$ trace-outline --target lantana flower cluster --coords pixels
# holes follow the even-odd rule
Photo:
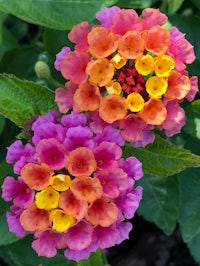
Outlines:
[[[100,118],[110,124],[115,123],[116,127],[120,128],[123,138],[134,146],[144,146],[153,141],[154,137],[150,131],[156,127],[160,130],[164,130],[166,135],[170,136],[179,133],[185,122],[185,113],[180,104],[185,99],[192,102],[197,91],[197,76],[189,77],[186,66],[195,60],[194,50],[192,45],[185,39],[185,35],[174,26],[167,30],[168,17],[157,9],[149,8],[144,9],[140,17],[134,9],[120,9],[117,5],[99,11],[96,16],[99,24],[91,26],[86,21],[74,26],[68,35],[69,40],[75,44],[74,51],[65,46],[56,56],[55,67],[67,81],[65,85],[66,89],[60,88],[56,89],[56,99],[60,112],[64,113],[71,109],[75,112],[98,111]]]
[[[132,225],[128,220],[132,218],[139,205],[142,195],[142,187],[135,185],[135,180],[139,180],[143,174],[141,162],[134,157],[122,158],[122,148],[124,141],[119,130],[111,125],[105,126],[96,114],[92,116],[81,113],[73,113],[62,115],[55,110],[37,118],[32,124],[28,143],[23,144],[21,140],[16,140],[8,149],[6,161],[13,165],[15,175],[6,177],[2,186],[2,196],[5,201],[14,201],[6,215],[10,231],[22,238],[26,232],[33,235],[32,247],[39,256],[54,257],[59,249],[65,249],[64,254],[68,259],[77,261],[88,258],[91,252],[113,246],[128,238]]]

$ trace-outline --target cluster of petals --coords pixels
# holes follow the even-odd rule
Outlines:
[[[68,36],[70,41],[76,44],[73,51],[67,47],[56,55],[55,67],[67,81],[64,88],[57,88],[55,101],[58,105],[60,112],[65,113],[71,109],[75,112],[97,111],[101,119],[107,123],[114,124],[122,130],[122,135],[126,141],[130,141],[135,146],[144,146],[154,140],[154,136],[149,132],[155,127],[164,130],[166,135],[170,136],[179,133],[185,122],[185,114],[180,104],[185,98],[189,101],[193,100],[197,91],[197,79],[196,75],[190,78],[186,70],[186,65],[191,63],[195,60],[194,49],[190,42],[185,39],[185,34],[181,33],[176,27],[171,27],[169,31],[165,26],[168,20],[167,16],[157,9],[149,8],[144,9],[140,17],[134,9],[120,9],[117,5],[99,11],[96,16],[100,24],[91,26],[86,21],[74,26]]]
[[[6,177],[2,186],[2,196],[5,201],[14,201],[6,216],[10,231],[22,238],[26,232],[33,235],[32,247],[39,256],[54,257],[57,253],[57,249],[65,249],[64,254],[68,259],[77,261],[88,258],[89,254],[98,248],[105,249],[120,243],[128,238],[132,225],[128,220],[133,217],[142,197],[142,187],[135,185],[135,181],[140,179],[143,175],[141,162],[133,156],[123,159],[121,146],[125,144],[119,130],[99,119],[98,114],[91,116],[81,113],[73,113],[62,115],[57,111],[49,111],[46,115],[40,116],[32,123],[32,137],[29,144],[23,145],[20,139],[16,141],[8,148],[6,160],[14,165],[14,172],[18,177],[10,176]]]

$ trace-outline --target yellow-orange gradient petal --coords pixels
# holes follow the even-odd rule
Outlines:
[[[126,100],[122,97],[118,95],[108,95],[104,97],[103,97],[100,104],[99,113],[100,117],[105,121],[110,124],[114,122],[115,121],[123,119],[126,116],[127,112],[127,104]]]
[[[74,101],[80,112],[85,111],[94,111],[98,109],[100,104],[101,96],[99,89],[96,85],[91,83],[88,81],[79,86],[74,95]]]
[[[78,199],[88,201],[86,202],[90,203],[94,201],[102,196],[102,187],[100,182],[98,178],[85,176],[81,176],[83,177],[77,177],[74,179],[73,180],[70,185],[70,188],[73,193]]]
[[[164,53],[167,51],[169,43],[170,43],[170,33],[164,28],[160,26],[155,26],[148,30],[149,31],[144,32],[143,36],[145,41],[145,47],[148,51],[153,53],[157,55]]]
[[[52,169],[47,165],[44,163],[40,164],[42,165],[32,163],[28,163],[22,168],[21,172],[21,176],[24,181],[31,189],[40,190],[46,188],[50,183],[50,178],[54,173]]]
[[[144,104],[144,106],[143,110],[138,113],[138,116],[143,119],[146,123],[153,125],[160,125],[163,123],[167,116],[167,112],[166,108],[161,99],[151,98]]]
[[[172,73],[168,78],[168,87],[166,93],[165,91],[165,96],[166,98],[175,99],[181,100],[182,99],[187,95],[190,90],[190,80],[188,76],[181,75],[181,73],[180,72],[172,71]]]
[[[106,85],[112,80],[114,73],[114,69],[115,69],[113,65],[108,59],[104,58],[98,58],[100,59],[90,61],[87,66],[86,68],[86,72],[89,76],[89,80],[93,83],[101,87]]]
[[[134,59],[136,58],[143,53],[144,49],[144,41],[142,37],[140,32],[136,31],[128,31],[123,37],[119,39],[118,44],[118,50],[119,54],[129,59]]]
[[[89,51],[94,57],[99,58],[106,57],[110,55],[117,50],[117,39],[116,35],[112,32],[109,32],[106,28],[99,26],[98,28],[98,26],[93,28],[92,29],[88,35],[87,37],[89,46]]]
[[[47,229],[50,225],[49,216],[49,212],[46,210],[42,210],[36,207],[35,203],[33,203],[26,208],[22,213],[20,217],[20,222],[24,229],[27,231],[43,230]]]

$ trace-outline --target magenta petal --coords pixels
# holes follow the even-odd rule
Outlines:
[[[54,257],[57,253],[57,247],[58,249],[66,247],[66,237],[64,233],[57,233],[50,230],[45,230],[47,231],[36,232],[35,236],[37,239],[32,242],[32,248],[37,252],[38,256],[45,256],[48,258]]]
[[[66,233],[67,244],[70,249],[75,250],[82,250],[88,247],[90,244],[92,240],[92,238],[93,226],[90,224],[82,220],[78,223],[70,228],[68,230]]]
[[[133,218],[134,215],[139,206],[139,204],[142,198],[142,191],[143,191],[142,187],[139,186],[134,189],[129,189],[126,191],[120,194],[121,195],[117,198],[115,203],[117,206],[121,211],[125,217],[125,218],[129,219]]]
[[[18,206],[13,205],[13,206],[10,207],[11,211],[6,213],[7,223],[8,223],[9,231],[16,234],[16,236],[21,237],[23,237],[25,235],[25,231],[20,222],[20,216],[24,209]]]
[[[111,6],[113,7],[105,8],[97,13],[96,16],[96,18],[100,21],[102,26],[106,28],[109,28],[112,24],[112,18],[115,13],[120,10],[120,8],[116,6]]]
[[[92,243],[91,245],[86,248],[82,250],[73,250],[69,248],[66,250],[65,250],[64,254],[68,260],[72,260],[77,261],[77,262],[81,260],[88,259],[90,255],[91,252],[95,252],[96,251],[98,247],[96,243]]]
[[[6,162],[9,163],[13,163],[19,160],[23,153],[23,150],[24,148],[21,140],[17,140],[7,148]]]
[[[57,139],[51,138],[47,139],[44,139],[39,142],[36,147],[36,154],[37,158],[40,163],[44,163],[51,167],[52,169],[57,170],[64,168],[67,151],[64,145],[57,141]]]
[[[2,186],[2,198],[6,201],[10,201],[13,199],[14,199],[14,203],[16,206],[25,207],[32,203],[34,198],[34,191],[30,190],[30,188],[26,185],[22,179],[15,180],[13,177],[9,176],[7,177],[6,177]]]
[[[70,48],[68,47],[63,47],[59,53],[57,54],[56,55],[56,60],[54,64],[55,69],[59,71],[60,71],[60,67],[61,63],[67,54],[70,50]]]
[[[118,238],[118,233],[119,233],[117,229],[115,224],[108,227],[103,227],[99,226],[95,227],[93,234],[93,241],[97,243],[99,248],[103,249],[108,248],[114,246],[115,246],[116,242]]]
[[[70,127],[82,126],[86,125],[87,121],[87,118],[85,114],[81,113],[80,114],[78,113],[73,113],[72,111],[72,113],[65,115],[62,116],[61,120],[61,124],[67,129],[72,128]]]
[[[120,160],[119,165],[127,174],[130,177],[134,178],[135,180],[139,180],[143,175],[142,164],[137,158],[132,156],[132,157],[127,158],[126,160],[122,159]]]
[[[93,150],[97,164],[98,168],[101,169],[115,167],[119,166],[118,165],[117,160],[119,160],[121,158],[122,152],[121,148],[116,144],[112,142],[109,142],[105,141],[103,142]]]
[[[118,234],[118,238],[116,242],[116,244],[119,244],[125,240],[129,238],[129,234],[132,229],[132,224],[129,222],[120,222],[118,223],[117,224]]]

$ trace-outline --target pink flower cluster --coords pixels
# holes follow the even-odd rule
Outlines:
[[[103,120],[120,128],[123,138],[134,146],[145,146],[154,141],[154,136],[151,132],[155,127],[165,131],[166,136],[171,136],[180,132],[185,122],[185,113],[180,104],[185,98],[189,101],[193,100],[198,89],[196,75],[190,78],[186,69],[186,64],[192,63],[195,59],[193,46],[185,38],[185,34],[181,33],[175,26],[168,30],[164,27],[168,20],[167,16],[157,9],[149,8],[144,9],[140,18],[134,9],[120,9],[117,5],[99,11],[96,16],[99,21],[98,25],[91,26],[86,21],[74,26],[68,36],[69,40],[76,44],[72,52],[69,47],[65,47],[56,55],[55,67],[67,81],[65,85],[66,89],[60,88],[56,89],[56,96],[55,100],[61,113],[65,113],[71,109],[75,112],[91,111],[97,111]]]
[[[64,254],[68,259],[77,261],[88,258],[91,252],[95,251],[99,248],[104,249],[118,244],[127,239],[132,226],[128,219],[132,218],[139,205],[142,195],[142,188],[135,185],[135,180],[139,180],[143,174],[141,162],[134,157],[122,158],[122,151],[121,147],[125,144],[119,130],[111,125],[107,125],[96,115],[89,115],[74,113],[62,115],[57,111],[49,111],[46,115],[38,117],[32,124],[32,137],[29,144],[23,145],[20,139],[16,141],[8,148],[6,162],[14,164],[14,172],[18,177],[17,179],[11,176],[6,177],[2,186],[2,196],[5,201],[14,201],[6,216],[10,231],[22,238],[26,232],[33,235],[32,247],[39,256],[54,257],[57,253],[57,249],[65,249]]]

